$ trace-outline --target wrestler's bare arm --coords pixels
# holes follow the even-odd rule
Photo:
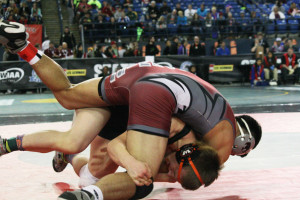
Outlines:
[[[136,185],[141,186],[146,184],[147,185],[151,184],[151,180],[150,179],[152,175],[151,171],[147,163],[139,161],[129,154],[126,147],[126,140],[127,134],[126,132],[111,141],[108,145],[108,151],[110,158],[120,166],[125,168],[130,176],[132,178]]]

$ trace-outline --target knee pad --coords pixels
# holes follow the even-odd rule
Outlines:
[[[136,191],[133,197],[129,199],[132,200],[141,199],[145,197],[150,194],[153,189],[153,182],[149,185],[150,186],[136,186]],[[152,182],[153,180],[153,179],[152,177]]]

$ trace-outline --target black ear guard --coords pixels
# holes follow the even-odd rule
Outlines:
[[[188,166],[189,164],[189,159],[190,157],[192,161],[197,157],[199,156],[200,152],[198,149],[198,146],[194,144],[188,144],[184,145],[180,148],[177,150],[176,155],[176,159],[179,164],[183,161],[183,166]]]
[[[192,168],[198,179],[201,183],[203,186],[204,184],[204,183],[200,175],[193,162],[193,160],[200,155],[200,150],[199,150],[197,145],[191,143],[189,144],[184,145],[176,151],[176,159],[179,164],[180,164],[177,178],[178,182],[180,182],[180,174],[183,166],[188,166],[189,164]]]

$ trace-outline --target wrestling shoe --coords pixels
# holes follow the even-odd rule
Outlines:
[[[75,191],[69,191],[65,192],[58,197],[57,200],[95,200],[95,197],[89,192],[85,190],[77,190]]]
[[[16,22],[7,21],[7,20],[0,19],[0,43],[4,46],[12,53],[16,53],[20,51],[24,48],[26,47],[27,43],[28,33],[26,33],[26,29],[24,25]]]
[[[5,154],[7,154],[7,153],[4,140],[1,138],[1,135],[0,138],[0,156],[1,156]]]
[[[52,165],[55,172],[61,172],[65,169],[68,164],[68,163],[65,158],[65,154],[61,152],[55,151],[55,154],[52,161]]]

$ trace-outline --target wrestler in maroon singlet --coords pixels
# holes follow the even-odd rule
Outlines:
[[[169,132],[172,115],[174,115],[190,126],[195,132],[200,139],[222,120],[228,120],[233,128],[233,138],[236,133],[234,114],[229,104],[216,88],[198,77],[188,72],[179,69],[166,67],[150,62],[143,62],[120,70],[107,77],[99,83],[99,94],[103,100],[112,105],[129,105],[129,117],[127,130],[134,130],[165,137],[169,137]]]

